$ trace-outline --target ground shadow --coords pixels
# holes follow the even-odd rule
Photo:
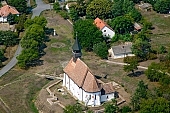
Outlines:
[[[137,71],[133,73],[130,73],[126,76],[133,77],[138,77],[142,75],[143,73],[144,75],[144,71]]]

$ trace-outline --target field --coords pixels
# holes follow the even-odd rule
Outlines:
[[[159,45],[163,45],[168,48],[169,48],[170,36],[170,16],[166,17],[168,15],[163,14],[159,14],[153,11],[149,12],[141,11],[141,13],[143,16],[144,17],[153,24],[154,29],[150,32],[152,32],[152,34],[150,34],[150,37],[152,41],[151,42],[151,43],[153,47],[153,48],[157,48]]]
[[[38,112],[35,107],[41,108],[44,107],[44,109],[41,109],[46,113],[50,112],[62,113],[62,108],[59,106],[51,106],[44,97],[49,95],[45,89],[49,85],[55,81],[50,81],[40,76],[38,76],[34,73],[44,74],[48,74],[52,75],[53,74],[58,75],[63,73],[63,68],[72,57],[71,48],[74,41],[72,37],[72,31],[73,33],[72,25],[68,21],[63,19],[59,15],[52,11],[52,12],[48,11],[44,11],[41,15],[47,18],[48,23],[47,27],[55,29],[57,34],[56,36],[49,35],[50,41],[46,43],[47,47],[45,50],[46,54],[40,59],[43,60],[43,65],[35,67],[33,67],[28,70],[21,70],[16,66],[10,71],[2,77],[0,79],[0,97],[6,105],[0,104],[0,108],[2,113],[8,112],[17,113],[28,113]],[[133,94],[136,88],[138,81],[143,80],[148,84],[150,89],[154,88],[155,84],[149,82],[144,74],[143,75],[144,70],[137,70],[138,76],[126,76],[130,73],[123,72],[123,67],[118,65],[107,63],[99,58],[94,53],[82,51],[83,54],[82,59],[89,67],[94,75],[95,75],[103,81],[106,82],[110,81],[114,81],[118,83],[124,87],[128,94],[125,99],[127,100],[128,105],[130,101],[130,95]],[[65,105],[77,102],[72,97],[68,95],[67,97],[61,97],[59,98]],[[54,87],[53,90],[60,88],[61,83],[59,86]],[[107,78],[103,77],[107,74]],[[51,111],[51,107],[55,109]],[[37,102],[41,102],[38,105]],[[161,30],[159,30],[159,35]],[[159,43],[158,41],[154,43]],[[40,100],[44,98],[45,100]],[[45,105],[42,105],[42,101],[43,103]],[[46,107],[43,106],[50,106]],[[33,103],[36,102],[36,104]],[[153,34],[156,35],[158,34]],[[154,40],[157,41],[159,40]],[[168,41],[163,41],[166,42]]]

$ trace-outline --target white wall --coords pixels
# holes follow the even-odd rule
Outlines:
[[[108,100],[114,99],[114,93],[109,93],[111,94],[101,95],[101,102],[110,101]]]
[[[108,50],[110,57],[115,59],[122,58],[129,56],[135,56],[135,55],[131,53],[121,54],[116,54],[116,56],[113,52],[113,49],[112,48]]]
[[[102,103],[100,102],[100,95],[101,95],[101,92],[90,93],[83,90],[83,102],[85,102],[86,105],[86,102],[87,102],[87,105],[90,105],[90,106],[100,105]],[[91,98],[89,99],[89,102],[88,99],[90,96]],[[95,97],[97,97],[95,98]],[[87,101],[88,101],[88,102]]]
[[[111,30],[111,29],[106,26],[102,29],[103,35],[103,36],[107,36],[111,38],[114,36],[115,36],[115,32]]]
[[[0,22],[7,22],[7,17],[0,17]]]

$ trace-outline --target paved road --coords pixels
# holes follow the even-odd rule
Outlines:
[[[52,5],[48,4],[46,4],[43,2],[41,1],[43,0],[36,0],[37,7],[32,10],[33,12],[32,18],[36,17],[34,16],[39,16],[41,12],[47,9],[52,9],[53,8]]]
[[[6,73],[7,72],[13,67],[17,64],[17,60],[16,57],[21,53],[22,49],[20,45],[19,43],[19,45],[14,55],[14,56],[9,63],[0,70],[0,77]],[[33,13],[32,18],[36,17],[34,16],[39,16],[40,14],[43,10],[50,9],[50,5],[48,4],[43,3],[42,0],[36,0],[37,6],[34,10],[33,8]],[[29,0],[28,1],[29,3]]]

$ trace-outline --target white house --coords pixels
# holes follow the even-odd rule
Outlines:
[[[115,59],[119,58],[123,58],[127,56],[135,56],[132,52],[131,50],[132,44],[127,44],[123,45],[114,46],[110,49],[108,50],[109,54],[110,57]]]
[[[63,86],[66,87],[67,90],[71,92],[74,97],[75,97],[80,101],[84,102],[86,106],[87,105],[90,106],[94,106],[101,105],[101,102],[104,102],[112,99],[115,98],[115,91],[112,83],[104,83],[99,80],[98,81],[94,75],[93,75],[91,71],[85,63],[80,59],[81,55],[81,49],[76,37],[76,40],[72,48],[73,48],[73,57],[69,62],[65,68],[63,69],[64,71]]]
[[[18,15],[19,17],[19,12],[13,7],[9,5],[6,5],[0,8],[0,22],[7,22],[7,17],[9,14]]]
[[[110,37],[111,38],[115,36],[115,31],[108,25],[103,21],[101,19],[97,18],[94,20],[94,23],[98,29],[99,28],[102,32],[104,37],[105,36]]]

